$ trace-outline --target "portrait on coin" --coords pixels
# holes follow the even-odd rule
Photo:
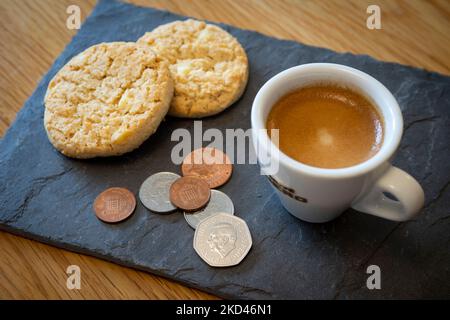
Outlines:
[[[235,249],[235,245],[237,238],[237,232],[235,228],[232,224],[228,223],[220,223],[212,227],[207,241],[210,248],[215,251],[224,259],[231,251]]]

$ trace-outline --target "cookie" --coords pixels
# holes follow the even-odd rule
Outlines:
[[[190,19],[183,21],[177,21],[157,27],[156,29],[143,35],[137,42],[150,46],[158,55],[167,59],[171,63],[170,68],[175,87],[174,94],[169,111],[169,115],[180,117],[199,118],[216,114],[222,111],[231,105],[243,94],[248,78],[248,61],[245,51],[236,39],[220,27]]]
[[[54,77],[49,84],[45,98],[44,124],[49,139],[53,146],[66,156],[77,158],[87,158],[119,155],[133,150],[153,134],[168,111],[173,93],[173,84],[167,61],[160,59],[149,47],[134,43],[114,42],[94,45],[70,60]]]

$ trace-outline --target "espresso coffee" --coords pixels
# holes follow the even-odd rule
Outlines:
[[[274,105],[269,114],[266,126],[270,137],[272,129],[279,129],[279,147],[281,151],[290,157],[302,163],[319,168],[341,168],[353,166],[367,160],[376,154],[381,147],[383,140],[383,121],[376,107],[366,98],[352,89],[328,84],[318,84],[298,89],[284,96]]]

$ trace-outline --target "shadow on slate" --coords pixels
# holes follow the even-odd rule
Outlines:
[[[181,171],[170,159],[171,150],[175,143],[170,141],[171,133],[177,128],[193,129],[193,120],[168,118],[154,135],[137,150],[121,157],[89,160],[73,160],[60,155],[49,143],[43,125],[43,99],[49,80],[74,55],[96,43],[112,41],[133,41],[158,25],[184,18],[168,12],[139,7],[114,1],[101,1],[41,82],[0,144],[0,229],[40,241],[160,275],[226,298],[312,299],[317,298],[450,298],[450,292],[450,89],[450,78],[434,73],[397,64],[381,62],[367,56],[337,53],[332,51],[268,37],[258,33],[221,25],[238,39],[247,52],[250,63],[250,78],[245,94],[236,104],[218,116],[204,119],[202,128],[249,128],[251,103],[261,85],[278,72],[296,65],[313,62],[331,62],[344,64],[363,70],[378,79],[390,89],[398,100],[404,114],[406,131],[394,164],[411,173],[424,187],[427,200],[422,215],[415,221],[398,224],[349,210],[333,222],[315,225],[303,222],[292,217],[282,208],[265,177],[259,175],[259,168],[255,165],[235,165],[232,179],[221,190],[228,194],[234,202],[237,214],[248,223],[253,239],[253,247],[246,259],[236,267],[220,269],[211,268],[198,257],[192,246],[194,232],[185,221],[182,214],[158,215],[148,212],[139,201],[135,214],[122,224],[111,225],[100,222],[92,212],[92,203],[98,193],[110,186],[127,187],[137,195],[140,185],[147,176],[159,171]],[[368,290],[366,286],[366,267],[372,264],[380,266],[382,274],[382,290]]]

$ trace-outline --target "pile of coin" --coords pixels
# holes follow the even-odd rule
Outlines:
[[[252,245],[252,238],[246,222],[240,218],[234,216],[234,206],[232,200],[224,193],[214,189],[220,187],[230,179],[232,172],[232,166],[229,157],[217,148],[201,148],[193,151],[184,159],[181,167],[182,177],[177,174],[169,172],[159,172],[147,178],[142,184],[139,191],[139,197],[143,205],[153,212],[160,214],[167,214],[179,210],[183,211],[185,220],[195,231],[193,245],[195,250],[202,259],[211,266],[218,267],[225,267],[239,264],[246,256]],[[94,204],[94,209],[99,219],[110,223],[122,221],[131,215],[136,204],[133,194],[124,188],[111,188],[105,191],[98,196]],[[122,194],[116,190],[120,189]]]

